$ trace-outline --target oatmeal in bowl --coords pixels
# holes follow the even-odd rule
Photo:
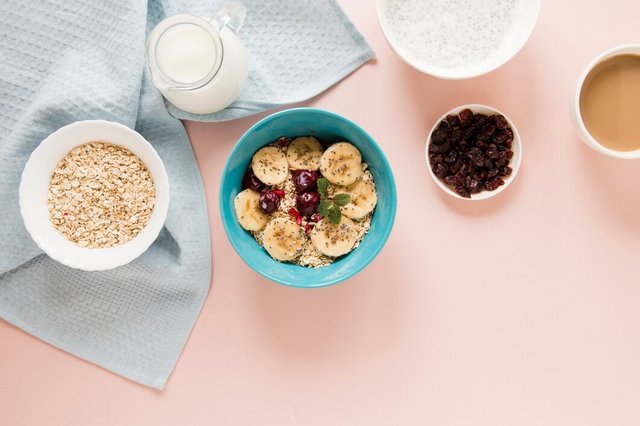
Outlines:
[[[251,163],[242,179],[243,189],[234,200],[234,208],[238,222],[245,230],[250,231],[258,243],[276,260],[313,268],[326,266],[355,249],[368,231],[377,201],[374,179],[359,151],[354,145],[346,141],[332,143],[319,140],[312,136],[301,136],[295,138],[281,137],[267,146],[260,149],[253,155]]]
[[[78,121],[61,128],[44,139],[31,155],[23,171],[19,191],[20,210],[26,228],[37,245],[54,260],[74,268],[88,270],[105,270],[126,264],[140,255],[153,243],[163,226],[167,215],[169,200],[168,178],[163,163],[154,148],[138,133],[121,124],[100,120]]]
[[[248,265],[268,279],[284,285],[303,288],[327,286],[341,282],[361,271],[377,256],[390,234],[395,217],[396,193],[392,171],[380,147],[363,129],[342,116],[323,110],[308,108],[296,108],[275,113],[258,122],[241,137],[229,157],[223,172],[220,193],[220,207],[222,222],[231,244],[239,255]]]

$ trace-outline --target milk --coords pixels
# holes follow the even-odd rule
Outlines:
[[[175,25],[167,29],[162,35],[158,41],[155,52],[158,64],[167,77],[177,82],[185,84],[193,84],[205,78],[211,71],[215,63],[218,52],[210,34],[199,26],[187,23]]]

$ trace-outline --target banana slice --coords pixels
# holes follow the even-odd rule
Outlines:
[[[318,170],[320,167],[320,159],[323,153],[322,147],[319,141],[313,137],[298,137],[289,144],[286,155],[288,162],[288,164],[291,169],[312,170]]]
[[[303,229],[294,222],[285,218],[275,218],[268,223],[263,234],[263,244],[268,253],[276,260],[285,261],[293,260],[302,254],[303,249],[306,239]]]
[[[258,179],[267,185],[276,185],[285,181],[288,175],[288,164],[286,156],[279,148],[272,146],[268,146],[260,149],[253,156],[251,165],[253,172]]]
[[[353,248],[357,241],[356,226],[352,220],[346,217],[342,217],[339,224],[334,224],[326,219],[323,219],[315,225],[310,234],[311,241],[315,248],[323,254],[332,257],[337,257],[349,253]]]
[[[265,228],[270,217],[262,212],[259,207],[259,200],[260,194],[250,189],[245,189],[237,195],[234,201],[234,206],[238,222],[245,230],[252,231],[259,231]]]
[[[351,202],[345,206],[341,207],[341,212],[343,215],[356,220],[361,219],[374,209],[377,203],[377,196],[374,184],[369,181],[359,180],[354,183],[346,187],[337,188],[335,193],[348,193],[351,197]]]
[[[346,186],[352,184],[362,176],[362,159],[360,151],[353,145],[347,142],[342,142],[331,145],[323,154],[320,161],[320,170],[323,176],[331,183],[337,185]]]

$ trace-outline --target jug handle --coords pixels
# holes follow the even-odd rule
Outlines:
[[[220,30],[225,27],[229,27],[234,33],[238,32],[245,20],[246,16],[246,9],[242,3],[238,2],[233,2],[224,6],[211,20],[212,23],[217,23],[219,31]]]

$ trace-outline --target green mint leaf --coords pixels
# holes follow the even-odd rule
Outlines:
[[[324,178],[319,178],[317,181],[318,192],[324,197],[327,197],[328,185],[328,181]]]
[[[333,203],[340,207],[345,206],[351,202],[351,198],[350,194],[345,193],[341,193],[339,194],[335,194],[333,197]]]
[[[329,209],[330,205],[326,198],[321,198],[321,200],[318,206],[318,213],[324,217],[328,217],[329,215]]]
[[[341,214],[340,209],[337,205],[333,204],[329,205],[328,217],[332,224],[339,224],[341,220]]]

